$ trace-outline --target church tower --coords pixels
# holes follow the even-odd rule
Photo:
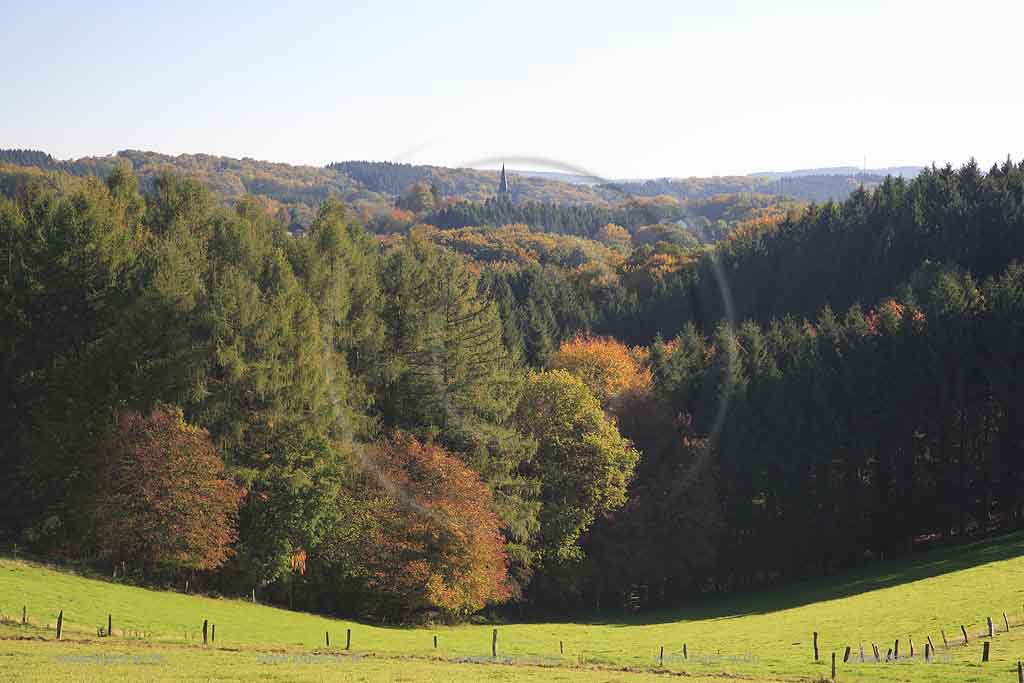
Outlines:
[[[503,163],[500,175],[498,191],[497,195],[499,199],[506,199],[511,200],[511,193],[507,178],[504,164]]]

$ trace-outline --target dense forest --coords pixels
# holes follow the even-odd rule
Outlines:
[[[6,167],[0,175],[0,351],[2,541],[153,582],[195,585],[326,612],[398,619],[465,616],[486,608],[619,610],[685,602],[706,593],[824,574],[992,528],[1020,524],[1024,389],[1024,164],[925,170],[913,180],[889,178],[839,201],[804,207],[758,197],[635,200],[634,207],[533,202],[450,202],[422,179],[404,189],[393,208],[403,228],[382,238],[356,203],[323,197],[306,228],[290,232],[291,215],[247,190],[228,203],[198,177],[161,170],[143,182],[132,163],[81,175],[28,156],[28,168]],[[674,232],[694,214],[729,223],[714,240]],[[469,216],[442,226],[437,216]]]

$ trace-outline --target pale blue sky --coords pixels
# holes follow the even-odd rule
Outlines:
[[[0,1],[0,147],[38,148],[64,158],[135,148],[174,154],[200,152],[317,165],[336,160],[365,159],[460,165],[502,156],[552,158],[609,177],[723,174],[832,165],[886,165],[962,162],[973,155],[984,163],[1024,156],[1021,32],[1024,4],[1018,1],[764,2],[749,0],[577,2],[318,3],[57,3]]]

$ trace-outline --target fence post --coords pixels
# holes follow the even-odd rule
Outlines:
[[[215,624],[211,624],[211,643],[215,642],[216,628]]]
[[[664,652],[664,646],[660,646],[659,659],[659,666],[663,666]]]
[[[1019,659],[1017,668],[1018,674],[1018,683],[1024,683],[1024,664]]]
[[[994,629],[993,622],[991,617],[987,617],[988,635],[989,639],[990,638],[994,637]]]
[[[819,661],[818,635],[818,632],[814,631],[813,634],[813,640],[814,658],[815,662]]]
[[[349,628],[347,629],[346,630],[346,644],[345,648],[346,650],[350,650],[351,640],[351,629]]]
[[[203,642],[204,646],[208,644],[208,620],[204,619],[203,626],[202,625]]]
[[[894,645],[894,659],[897,660],[899,659],[899,639],[896,639]]]
[[[845,653],[844,652],[843,662],[846,663],[848,662],[851,652],[851,648],[850,646],[846,646]]]
[[[434,649],[437,649],[437,635],[434,635],[433,638],[433,645]]]
[[[982,662],[988,662],[990,653],[990,641],[984,641],[983,645]]]
[[[562,640],[559,641],[560,655],[564,654],[564,645]]]
[[[112,615],[108,613],[107,638],[108,636],[109,638],[112,634]]]
[[[329,631],[325,631],[325,645],[328,649],[330,646],[330,638]]]
[[[831,657],[832,668],[832,679],[835,680],[836,676],[836,654],[833,650]]]
[[[57,620],[56,629],[56,639],[60,640],[62,635],[63,613],[64,611],[60,610]]]
[[[683,645],[683,652],[684,660],[688,660],[687,644],[685,642]]]
[[[492,630],[492,658],[496,658],[496,647],[498,635],[497,629],[496,628]]]
[[[1003,612],[1004,623],[1006,631],[1008,633],[1010,629],[1007,616],[1005,612]]]
[[[22,616],[22,623],[23,625],[27,625],[27,607],[23,605]]]
[[[964,640],[964,645],[967,645],[969,641],[967,633],[964,625],[961,625],[961,628]]]
[[[940,629],[940,633],[941,633],[944,644],[944,649],[948,649],[948,641],[943,629]]]

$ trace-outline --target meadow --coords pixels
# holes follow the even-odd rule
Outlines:
[[[935,550],[906,560],[877,563],[860,571],[707,602],[684,609],[600,619],[423,627],[384,627],[273,608],[238,599],[206,597],[130,586],[12,559],[0,559],[0,677],[4,680],[303,680],[404,681],[479,680],[566,681],[650,681],[683,674],[690,680],[815,681],[831,679],[831,653],[836,652],[839,681],[1017,681],[1017,661],[1024,657],[1024,534],[1018,533],[954,548]],[[900,661],[875,664],[871,645],[877,643],[883,657],[900,640]],[[216,627],[215,641],[202,645],[202,621]],[[96,635],[110,615],[114,626],[111,638]],[[929,636],[937,649],[929,663],[922,656]],[[981,663],[983,640],[991,640],[990,662]],[[62,641],[56,641],[56,618],[63,611]],[[817,631],[820,659],[814,662],[812,634]],[[996,637],[986,638],[988,616],[994,620]],[[497,658],[491,657],[492,633],[497,628]],[[852,647],[849,662],[842,661],[847,646]],[[345,650],[346,632],[351,631],[351,646]],[[25,606],[28,625],[19,623]],[[964,646],[961,625],[970,639]],[[866,662],[859,662],[862,644]]]

